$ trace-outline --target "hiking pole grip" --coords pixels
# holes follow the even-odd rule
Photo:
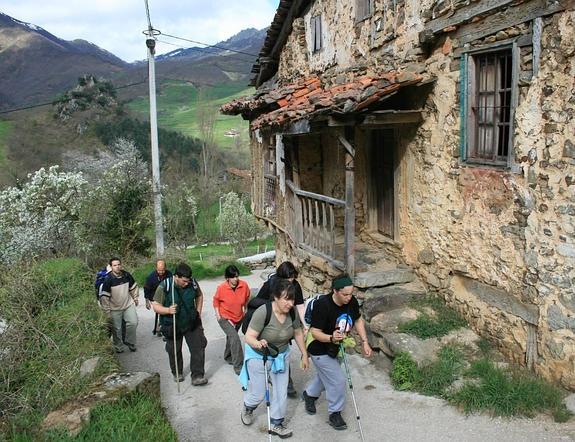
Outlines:
[[[177,348],[176,339],[176,314],[175,311],[172,315],[173,329],[173,345],[174,357],[175,365],[176,377],[178,395],[180,392],[180,380],[178,366]]]

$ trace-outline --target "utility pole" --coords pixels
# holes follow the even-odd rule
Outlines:
[[[148,29],[143,33],[147,36],[146,43],[148,51],[148,68],[150,107],[151,148],[152,158],[152,189],[154,201],[155,232],[156,240],[156,257],[164,257],[164,237],[161,198],[161,189],[157,122],[156,99],[155,68],[155,36],[161,33],[152,27],[147,0],[145,0],[146,11],[148,22]]]

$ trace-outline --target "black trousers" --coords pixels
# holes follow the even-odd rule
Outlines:
[[[207,343],[201,321],[194,330],[188,331],[181,336],[177,337],[176,342],[177,362],[178,372],[181,376],[183,369],[183,362],[182,349],[184,338],[190,352],[190,364],[191,378],[203,377],[205,373],[204,369],[205,361],[205,350]],[[165,348],[169,358],[170,368],[173,375],[176,375],[176,363],[174,355],[174,340],[167,338]]]

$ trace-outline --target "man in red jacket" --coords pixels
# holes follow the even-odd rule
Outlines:
[[[224,360],[234,367],[234,371],[239,375],[243,364],[243,352],[242,343],[238,333],[248,303],[250,298],[250,289],[248,285],[245,281],[239,279],[239,271],[236,266],[230,265],[225,270],[225,275],[226,281],[219,285],[213,299],[213,304],[217,320],[220,326],[226,335],[226,345],[224,355]]]

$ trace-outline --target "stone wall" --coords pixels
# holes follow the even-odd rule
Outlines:
[[[399,241],[404,260],[415,268],[429,287],[441,293],[447,301],[464,314],[476,331],[492,340],[509,357],[519,363],[529,363],[541,374],[570,388],[575,388],[575,200],[575,45],[575,15],[573,11],[558,13],[544,19],[541,44],[540,70],[534,75],[533,51],[530,43],[520,46],[519,94],[514,123],[514,138],[511,169],[467,165],[460,157],[460,51],[524,35],[530,30],[531,23],[521,24],[460,47],[457,39],[444,36],[431,48],[424,50],[418,46],[418,33],[431,15],[434,2],[398,1],[396,10],[389,9],[390,2],[376,0],[374,16],[358,24],[354,23],[353,1],[345,4],[332,0],[315,2],[294,29],[282,54],[278,74],[279,81],[287,81],[316,72],[321,73],[325,82],[337,82],[340,77],[385,69],[421,71],[436,79],[424,109],[424,121],[414,130],[401,131],[399,139],[400,160],[396,182]],[[334,272],[316,259],[293,249],[280,237],[277,252],[296,261],[302,271],[304,287],[308,293],[326,290],[326,276],[320,272]],[[309,53],[309,18],[319,12],[324,18],[324,49],[318,54]],[[366,226],[367,181],[357,173],[358,183],[356,190],[358,230]],[[356,166],[356,173],[365,167],[365,159],[359,157]],[[356,131],[356,142],[366,146],[365,137]],[[380,18],[380,32],[372,31]]]

